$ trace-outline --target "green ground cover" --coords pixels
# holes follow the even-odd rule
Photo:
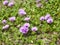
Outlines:
[[[22,0],[24,1],[19,0],[15,0],[15,5],[14,6],[10,8],[10,7],[5,6],[2,4],[3,0],[0,0],[0,45],[60,45],[60,0],[50,0],[47,2],[46,2],[43,0],[41,0],[41,2],[43,5],[43,7],[42,8],[38,8],[37,9],[36,4],[35,0]],[[24,35],[21,33],[20,33],[18,28],[15,27],[18,25],[23,25],[25,22],[23,19],[27,16],[30,16],[31,18],[29,24],[30,22],[31,27],[36,25],[38,27],[38,31],[36,32],[30,32],[25,35]],[[41,26],[40,27],[41,21],[39,19],[40,17],[44,15],[44,17],[47,13],[51,14],[52,17],[54,21],[52,24],[47,24],[47,22],[45,21],[43,22]],[[11,25],[10,26],[10,28],[8,30],[4,31],[3,32],[2,27],[5,26],[1,23],[3,19],[6,19],[7,20],[7,24]],[[25,10],[27,13],[27,15],[25,16],[22,16],[22,17],[18,15],[18,10],[21,8],[25,9]],[[14,22],[13,23],[8,20],[9,16],[10,18],[11,16],[15,16],[16,17],[16,21]]]

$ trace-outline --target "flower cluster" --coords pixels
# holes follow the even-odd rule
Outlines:
[[[29,30],[30,24],[29,23],[25,23],[22,27],[19,28],[21,29],[19,29],[21,33],[26,34]]]
[[[49,22],[49,24],[53,23],[53,20],[51,16],[49,15],[51,14],[46,14],[45,18],[44,16],[40,17],[41,22],[42,21],[46,20],[48,24]]]
[[[26,34],[27,33],[29,29],[27,27],[21,26],[23,27],[19,27],[21,28],[19,29],[21,33]]]
[[[2,22],[4,25],[2,29],[4,29],[5,30],[9,28],[9,25],[5,23],[7,23],[7,20],[3,19],[5,20],[2,20]],[[14,16],[12,17],[11,18],[10,16],[9,21],[14,22],[16,20]]]
[[[5,5],[11,7],[14,5],[14,2],[8,2],[8,0],[4,0],[6,1],[3,1],[3,5]]]
[[[30,25],[29,23],[25,23],[22,27],[19,28],[19,31],[24,34],[28,33]],[[36,27],[32,27],[31,30],[35,32],[36,31],[39,29]]]
[[[28,33],[30,25],[29,23],[25,23],[24,25],[19,28],[19,31],[24,34]],[[20,10],[19,8],[18,14],[21,16],[27,15],[26,14],[25,10],[21,8]],[[29,21],[30,19],[30,17],[26,17],[25,16],[24,21]],[[37,27],[32,27],[31,31],[32,30],[33,31],[37,31]]]
[[[20,27],[20,25],[16,26],[18,27],[20,32],[24,34],[27,34],[29,30],[30,24],[29,23],[25,23],[24,25]],[[46,20],[46,22],[50,24],[53,23],[53,20],[51,16],[49,15],[51,14],[46,14],[46,16],[41,16],[40,19],[42,21]],[[2,20],[2,23],[5,25],[1,28],[5,30],[9,28],[11,26],[5,23],[7,23],[7,20],[3,19],[5,20]],[[21,16],[23,16],[27,14],[25,10],[22,8],[21,7],[18,11],[18,14]],[[4,5],[11,7],[14,5],[14,2],[9,2],[6,0],[3,2],[3,6]],[[7,19],[12,22],[14,22],[16,19],[16,17],[14,16],[10,17]],[[42,5],[43,4],[39,2],[42,0],[36,0],[37,5],[36,3],[37,8],[38,7],[41,7]],[[39,29],[35,26],[33,27],[31,27],[31,31],[35,32],[36,31]],[[24,21],[28,22],[26,21],[30,21],[30,17],[26,17],[25,16]]]

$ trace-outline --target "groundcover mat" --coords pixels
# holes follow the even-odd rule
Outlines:
[[[60,45],[60,0],[0,0],[0,45]]]

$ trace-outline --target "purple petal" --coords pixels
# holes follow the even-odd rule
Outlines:
[[[5,19],[1,22],[4,24],[8,23],[7,22]]]
[[[12,17],[11,18],[10,16],[9,21],[13,21],[12,22],[16,20],[14,16]]]
[[[51,18],[50,14],[48,14],[45,16],[45,20],[49,20],[47,19]]]
[[[45,20],[45,17],[43,16],[41,17],[40,18],[41,21]]]
[[[28,21],[30,20],[30,17],[27,17],[23,20]]]
[[[24,9],[19,9],[19,10],[18,14],[21,15],[26,15],[26,11],[25,13]]]
[[[40,3],[36,4],[36,7],[41,7],[42,5],[43,4]]]
[[[19,28],[21,29],[19,29],[21,33],[26,34],[27,33],[29,29],[23,26],[21,27]]]
[[[28,23],[26,23],[22,26],[29,27],[30,27],[30,24]]]
[[[9,28],[9,25],[5,25],[5,27],[4,25],[2,29],[4,29],[4,30]]]
[[[47,20],[47,23],[51,24],[52,22],[53,24],[53,19],[51,18]]]
[[[8,5],[8,1],[6,0],[3,2],[3,5]]]
[[[7,5],[10,7],[11,7],[15,4],[12,2],[11,2]]]
[[[39,29],[36,27],[32,27],[31,30],[33,31],[37,31]]]

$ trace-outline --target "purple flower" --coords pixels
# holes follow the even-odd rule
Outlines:
[[[53,24],[53,19],[51,18],[50,17],[47,21],[47,23],[51,24],[52,22]]]
[[[3,5],[8,5],[9,2],[6,0],[3,2]]]
[[[13,21],[11,22],[15,21],[15,17],[13,17],[15,16],[11,17],[10,16],[9,21]]]
[[[19,10],[18,14],[21,15],[26,15],[26,11],[25,13],[24,9],[19,9]]]
[[[21,26],[23,27],[20,27],[19,31],[24,34],[26,34],[27,33],[29,29],[27,27]]]
[[[45,20],[48,20],[50,17],[51,19],[50,14],[47,14],[45,17]]]
[[[42,0],[36,0],[36,3],[40,2]]]
[[[12,2],[11,2],[7,5],[10,7],[11,7],[15,4]]]
[[[33,31],[37,31],[39,29],[36,27],[32,27],[31,30]]]
[[[41,21],[45,20],[45,17],[43,16],[41,17],[40,18]]]
[[[4,29],[4,30],[9,28],[9,25],[5,25],[5,27],[4,25],[2,29]]]
[[[1,22],[4,24],[8,23],[7,22],[5,19]]]
[[[30,20],[30,17],[27,17],[23,20],[28,21]]]
[[[28,23],[26,23],[22,26],[26,27],[30,27],[30,24]]]
[[[41,7],[42,5],[43,4],[40,3],[36,4],[36,7]]]

